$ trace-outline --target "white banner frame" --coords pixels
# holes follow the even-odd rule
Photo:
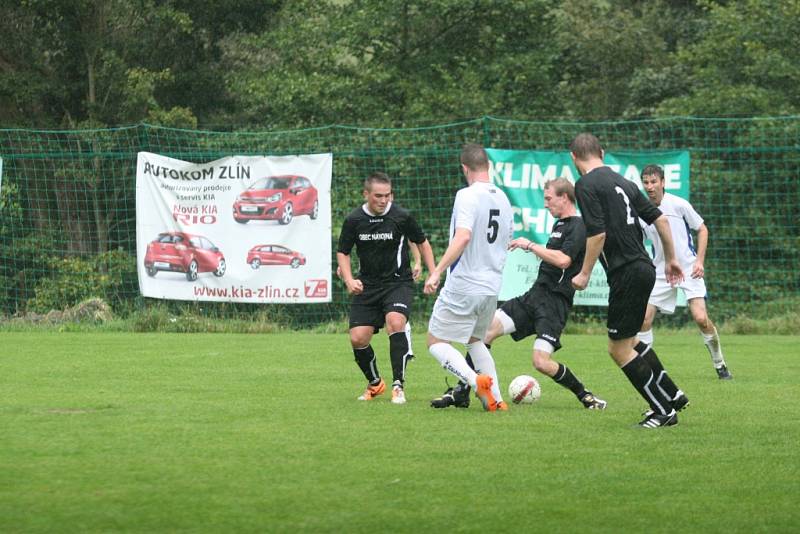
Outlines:
[[[140,292],[145,297],[180,300],[261,303],[322,303],[331,301],[331,206],[330,197],[333,159],[331,153],[288,156],[231,156],[207,163],[193,163],[141,151],[137,159],[136,211],[137,265]]]

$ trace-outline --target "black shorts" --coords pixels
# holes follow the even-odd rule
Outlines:
[[[645,316],[648,300],[655,283],[656,275],[654,266],[649,261],[634,261],[616,269],[608,275],[609,292],[607,321],[608,337],[613,340],[627,339],[636,336],[640,330]]]
[[[384,326],[386,314],[390,312],[402,313],[408,320],[410,316],[414,290],[412,282],[401,282],[381,285],[365,285],[364,290],[361,294],[354,295],[351,304],[349,323],[350,328],[361,326],[374,326],[374,333]]]
[[[538,339],[542,339],[552,344],[555,350],[561,349],[560,336],[565,326],[571,305],[566,296],[556,293],[541,285],[536,285],[524,294],[506,302],[500,307],[514,322],[516,330],[510,335],[514,340],[518,341],[536,333]]]

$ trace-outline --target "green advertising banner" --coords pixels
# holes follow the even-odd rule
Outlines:
[[[499,149],[486,149],[490,160],[493,181],[506,192],[514,211],[514,237],[524,236],[540,244],[546,244],[554,219],[544,207],[543,191],[544,185],[550,179],[565,177],[574,183],[579,177],[568,152],[503,150]],[[688,151],[639,151],[605,153],[604,163],[642,188],[640,177],[642,168],[650,164],[660,165],[665,170],[665,190],[683,198],[689,199],[689,169],[690,159]],[[539,260],[535,255],[518,250],[510,253],[504,271],[503,286],[498,300],[506,300],[522,294],[530,288],[538,274]],[[607,306],[608,289],[604,271],[599,261],[595,266],[589,285],[586,290],[576,293],[575,305]]]

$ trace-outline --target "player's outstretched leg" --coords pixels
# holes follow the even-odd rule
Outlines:
[[[586,409],[603,410],[607,407],[607,402],[594,395],[584,387],[583,383],[578,379],[568,367],[552,359],[551,355],[556,349],[554,345],[545,339],[537,338],[534,343],[533,358],[533,364],[536,370],[548,376],[556,383],[560,386],[571,391]]]
[[[492,378],[489,376],[476,374],[467,364],[461,354],[448,343],[444,342],[435,342],[429,345],[429,351],[434,358],[447,370],[460,379],[475,387],[477,393],[487,411],[497,411],[497,403],[492,393]]]
[[[554,362],[558,367],[555,375],[551,377],[556,383],[572,392],[585,408],[596,410],[604,410],[607,405],[606,401],[596,396],[590,391],[586,390],[583,384],[572,372],[568,367],[558,362]]]

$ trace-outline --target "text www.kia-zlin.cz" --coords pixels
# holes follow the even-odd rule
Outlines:
[[[300,293],[299,288],[286,288],[284,289],[268,285],[260,288],[249,288],[241,286],[238,287],[232,286],[228,288],[199,287],[193,286],[194,296],[237,298],[300,298]]]

